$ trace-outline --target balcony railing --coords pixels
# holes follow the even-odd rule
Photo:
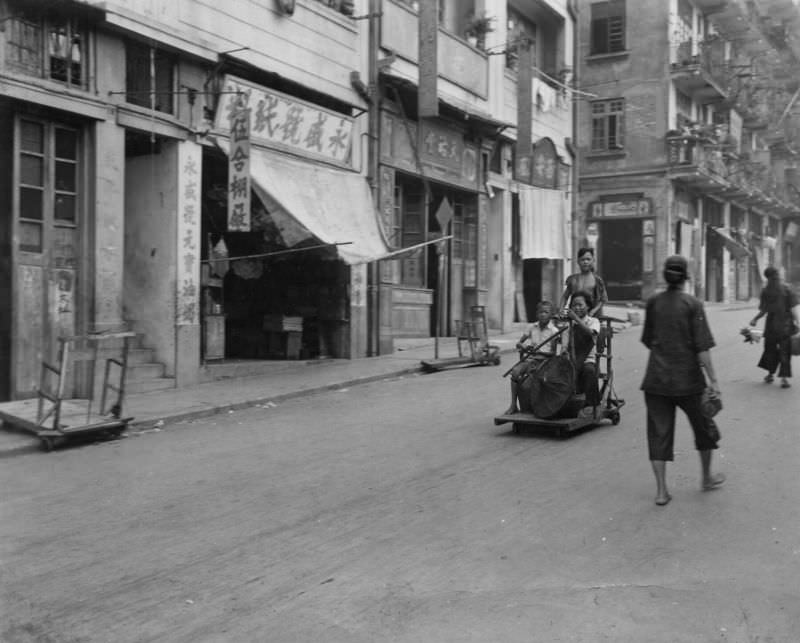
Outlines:
[[[780,197],[776,178],[768,164],[726,152],[724,146],[718,143],[678,136],[667,138],[667,158],[673,174],[685,174],[688,180],[694,180],[697,176],[699,181],[710,179],[719,187],[726,189],[742,196],[749,195]]]
[[[687,94],[702,98],[718,98],[727,96],[730,79],[730,70],[724,55],[724,43],[720,38],[695,44],[691,39],[678,44],[675,54],[675,60],[671,65],[671,73],[676,86]]]

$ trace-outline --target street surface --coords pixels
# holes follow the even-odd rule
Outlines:
[[[493,427],[492,417],[508,407],[507,355],[502,365],[401,378],[175,425],[118,441],[3,459],[0,468],[0,560],[0,638],[9,643],[147,642],[532,642],[791,642],[800,640],[799,379],[789,391],[761,383],[763,373],[754,367],[761,349],[741,342],[738,330],[754,312],[713,310],[709,315],[718,346],[712,353],[720,378],[725,408],[718,418],[723,437],[714,461],[729,478],[722,490],[701,493],[698,460],[687,423],[680,418],[675,461],[667,470],[673,501],[667,507],[654,506],[655,485],[647,456],[640,382],[646,357],[636,326],[615,336],[616,391],[627,401],[619,426],[604,426],[563,440],[532,431],[513,436],[508,425]]]

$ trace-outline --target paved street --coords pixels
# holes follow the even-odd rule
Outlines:
[[[638,387],[646,355],[635,326],[616,336],[617,392],[627,400],[620,425],[603,427],[563,440],[531,432],[516,436],[490,420],[507,405],[507,381],[499,377],[509,365],[408,376],[165,427],[113,442],[46,453],[27,453],[3,460],[0,533],[2,642],[265,641],[285,642],[464,641],[664,641],[796,641],[800,626],[800,479],[796,474],[800,380],[788,391],[763,384],[755,365],[760,349],[743,343],[737,332],[753,311],[711,311],[710,318],[719,346],[713,351],[726,403],[719,420],[723,438],[718,461],[729,480],[720,491],[699,491],[699,465],[685,421],[679,425],[676,459],[668,474],[674,501],[664,509],[653,505],[654,484],[646,454],[643,404]]]

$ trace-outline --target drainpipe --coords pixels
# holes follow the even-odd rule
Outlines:
[[[374,195],[379,194],[379,134],[380,102],[378,84],[378,56],[380,45],[380,27],[382,0],[368,0],[368,90],[370,98],[368,114],[368,180]],[[380,263],[374,260],[368,266],[367,293],[367,356],[380,355]]]

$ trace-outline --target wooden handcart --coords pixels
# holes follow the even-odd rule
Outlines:
[[[123,408],[130,341],[135,336],[134,332],[97,333],[80,336],[60,337],[56,365],[44,360],[41,365],[40,384],[35,398],[13,401],[0,404],[0,418],[3,422],[36,435],[41,441],[42,448],[47,451],[64,444],[72,437],[103,434],[110,437],[120,436],[126,429],[134,417],[123,417]],[[89,360],[89,398],[76,398],[66,397],[66,385],[71,364],[84,360]],[[100,391],[100,403],[95,405],[95,378],[97,364],[100,358],[100,346],[108,342],[119,344],[119,350],[110,349],[119,355],[104,358],[104,368]],[[76,345],[85,345],[84,351],[76,350]]]

